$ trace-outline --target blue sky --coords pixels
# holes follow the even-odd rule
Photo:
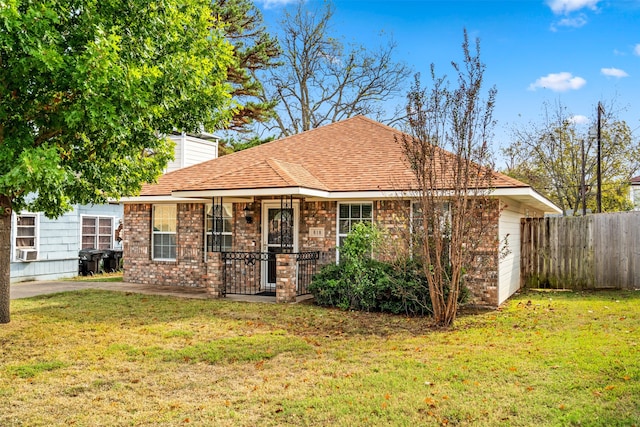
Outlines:
[[[344,41],[360,44],[373,48],[381,44],[380,32],[393,37],[397,44],[397,59],[406,63],[415,72],[422,72],[424,84],[432,62],[440,73],[451,74],[450,61],[460,59],[464,27],[472,38],[480,37],[482,58],[486,65],[485,81],[499,89],[494,117],[498,121],[494,146],[509,145],[509,128],[540,120],[543,102],[561,101],[576,118],[578,122],[593,118],[598,100],[609,104],[613,99],[618,109],[627,109],[618,115],[627,121],[636,136],[640,130],[640,0],[519,0],[503,1],[481,0],[407,0],[393,1],[371,0],[333,0],[335,11],[333,22],[335,36],[342,36]],[[281,16],[282,9],[295,0],[257,0],[268,26],[276,25]]]

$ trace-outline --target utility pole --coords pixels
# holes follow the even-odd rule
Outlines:
[[[582,215],[585,216],[586,214],[586,196],[585,173],[585,142],[584,137],[581,142],[581,185],[582,207]]]
[[[602,196],[601,185],[601,118],[604,111],[602,104],[598,101],[597,112],[597,212],[600,213],[602,212],[601,196]]]

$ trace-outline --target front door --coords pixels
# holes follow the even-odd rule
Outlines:
[[[262,222],[263,251],[270,254],[269,259],[264,268],[262,273],[264,290],[269,291],[275,291],[276,279],[276,254],[286,252],[297,252],[298,230],[299,204],[295,201],[292,206],[284,207],[279,200],[271,202],[263,202]]]

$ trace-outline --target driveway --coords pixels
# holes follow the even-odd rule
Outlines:
[[[85,289],[96,289],[155,295],[169,296],[185,298],[204,299],[210,298],[204,288],[188,287],[181,287],[175,286],[171,287],[154,285],[144,285],[125,282],[101,282],[79,281],[35,281],[33,282],[23,282],[11,284],[10,291],[10,299],[14,299],[27,298],[42,295],[64,292],[77,291]],[[275,297],[270,297],[251,295],[227,295],[224,299],[232,301],[275,303]],[[297,298],[297,302],[303,302],[311,299],[312,295],[304,295]]]
[[[86,289],[97,289],[137,293],[153,295],[160,295],[190,298],[206,299],[208,296],[204,288],[172,287],[144,285],[122,282],[98,282],[76,281],[36,281],[34,282],[24,282],[11,284],[10,291],[10,299],[17,299],[61,292],[76,291]]]

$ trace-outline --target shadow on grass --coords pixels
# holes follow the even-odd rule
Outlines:
[[[83,290],[42,296],[23,300],[15,303],[13,310],[15,318],[22,316],[34,317],[43,322],[99,323],[121,327],[139,326],[189,321],[208,322],[229,322],[249,331],[253,329],[284,330],[292,334],[334,338],[357,336],[377,336],[384,337],[400,333],[417,336],[433,332],[431,317],[409,317],[379,313],[346,311],[307,304],[268,304],[218,300],[200,300],[97,290]],[[514,297],[513,304],[526,304],[528,300],[544,300],[553,299],[555,303],[583,302],[640,301],[640,291],[541,292],[527,291]],[[476,320],[482,324],[492,316],[494,311],[476,307],[468,307],[461,310],[459,325],[465,328]]]
[[[118,327],[150,325],[171,322],[182,322],[191,320],[233,322],[242,324],[249,329],[253,327],[287,331],[294,334],[333,337],[359,335],[368,336],[386,336],[400,332],[419,336],[430,329],[431,319],[427,317],[408,317],[387,314],[346,311],[307,304],[270,304],[217,300],[200,300],[97,290],[84,290],[40,296],[14,302],[13,312],[16,319],[21,316],[37,318],[41,321],[54,323],[61,322],[113,324]]]

